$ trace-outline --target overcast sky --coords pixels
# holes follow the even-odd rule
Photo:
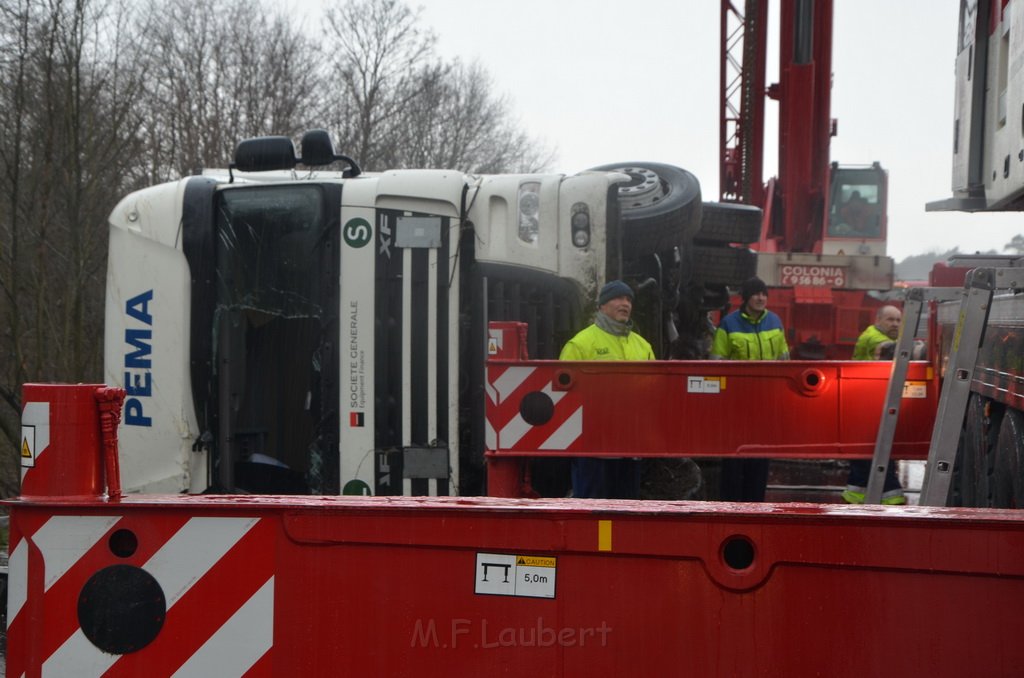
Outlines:
[[[407,4],[423,7],[423,19],[437,34],[441,56],[480,62],[492,76],[496,91],[509,95],[524,130],[557,149],[554,171],[572,173],[609,162],[646,160],[676,164],[699,176],[705,200],[718,199],[719,59],[719,2],[715,0],[650,0],[628,3],[599,0],[427,0]],[[1018,215],[925,214],[924,203],[950,196],[954,66],[959,0],[835,0],[833,117],[838,119],[839,135],[832,140],[832,160],[860,165],[878,161],[890,171],[889,254],[898,260],[912,254],[958,247],[964,252],[999,250],[1015,235],[1024,232],[1024,218]],[[766,178],[776,174],[776,130],[773,117],[766,130]],[[283,0],[309,7],[312,14],[327,0]],[[777,82],[777,65],[769,68],[768,82]],[[777,36],[778,26],[773,22],[768,33]]]

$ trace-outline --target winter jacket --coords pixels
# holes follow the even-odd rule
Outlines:
[[[712,359],[755,360],[789,359],[789,351],[780,317],[767,309],[757,320],[753,320],[741,309],[727,315],[722,321],[715,334],[711,354]]]
[[[654,355],[651,345],[637,333],[631,331],[623,336],[618,336],[602,329],[594,323],[575,335],[563,348],[559,357],[560,360],[594,360],[627,361],[654,360]]]
[[[874,350],[882,343],[895,341],[878,329],[875,325],[871,325],[859,336],[853,352],[852,359],[857,360],[875,360]]]

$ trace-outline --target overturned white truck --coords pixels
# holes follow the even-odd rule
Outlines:
[[[121,429],[125,489],[152,492],[236,491],[310,494],[476,494],[483,491],[483,376],[489,320],[527,321],[531,357],[555,358],[562,343],[585,323],[599,285],[609,278],[626,278],[637,290],[638,323],[663,357],[698,354],[708,308],[721,304],[727,284],[751,274],[756,263],[748,249],[726,245],[756,234],[760,210],[701,203],[699,183],[689,172],[668,165],[624,163],[577,174],[474,176],[451,170],[401,170],[364,174],[352,159],[336,154],[326,131],[304,134],[300,154],[287,136],[243,140],[230,168],[143,189],[124,198],[111,213],[105,349],[106,380],[128,390]],[[556,462],[534,482],[556,494],[563,492]],[[703,212],[710,216],[707,238],[694,243]],[[701,256],[699,248],[714,248],[716,257]]]

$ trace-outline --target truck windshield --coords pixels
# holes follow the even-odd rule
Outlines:
[[[333,266],[326,252],[337,250],[328,246],[327,205],[322,187],[285,185],[229,188],[218,193],[216,212],[216,304],[212,321],[217,414],[216,477],[223,490],[300,494],[323,491],[323,411],[325,370],[331,359],[326,326],[335,315],[337,276],[328,275]]]
[[[316,246],[322,234],[322,208],[320,191],[315,187],[286,186],[223,191],[218,212],[218,302],[232,309],[244,309],[259,313],[285,317],[321,317],[314,267]]]

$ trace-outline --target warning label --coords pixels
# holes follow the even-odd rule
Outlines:
[[[43,402],[29,402],[24,405],[21,421],[21,439],[19,447],[21,466],[25,468],[32,468],[40,456],[46,453],[49,446],[50,429],[49,414],[49,403]]]
[[[544,557],[504,554],[476,553],[475,589],[476,594],[526,597],[555,598],[555,588],[557,559],[553,557]]]
[[[554,568],[556,565],[556,558],[552,557],[521,556],[517,556],[516,564],[519,566],[524,566],[543,567]]]
[[[22,426],[22,439],[20,455],[22,467],[34,467],[36,454],[35,426]]]
[[[503,347],[504,332],[502,331],[489,330],[487,349],[488,356],[497,356]]]
[[[927,397],[927,382],[913,382],[909,381],[904,383],[903,388],[902,397],[916,399]]]
[[[726,377],[715,377],[687,376],[687,393],[719,393],[725,389]]]

